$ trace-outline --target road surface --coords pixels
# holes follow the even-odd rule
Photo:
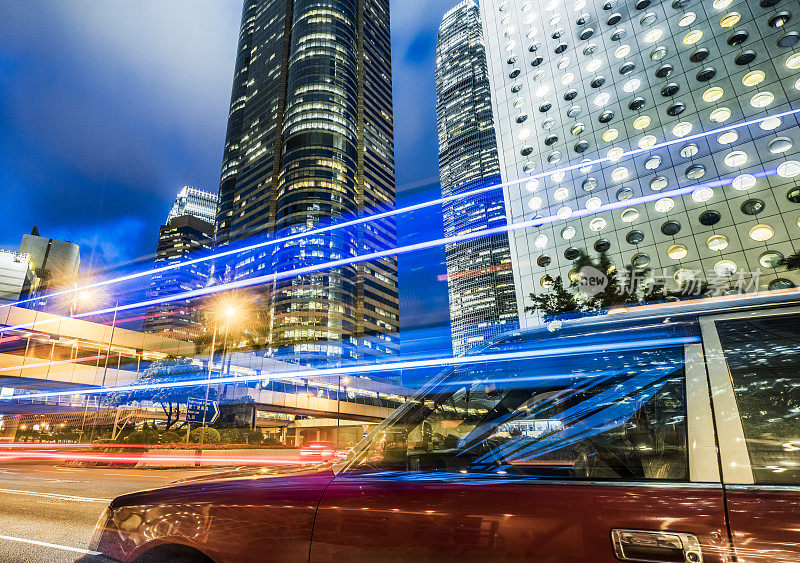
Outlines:
[[[0,465],[0,560],[4,563],[54,563],[71,562],[84,554],[100,514],[111,499],[126,492],[164,485],[172,481],[210,471],[129,469],[125,468],[84,468],[62,467],[41,463],[8,463]]]

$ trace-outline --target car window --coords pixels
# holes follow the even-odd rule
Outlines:
[[[790,315],[766,318],[722,321],[716,324],[725,359],[734,385],[734,391],[756,483],[800,485],[800,353],[800,316]]]
[[[438,472],[458,475],[477,473],[509,478],[515,476],[567,479],[614,480],[687,480],[688,472],[684,355],[683,346],[610,350],[583,346],[573,349],[561,348],[532,359],[493,361],[455,370],[420,395],[415,397],[374,433],[369,443],[351,459],[346,472]]]

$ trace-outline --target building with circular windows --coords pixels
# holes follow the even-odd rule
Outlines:
[[[719,288],[744,283],[748,291],[800,286],[800,271],[786,271],[779,259],[800,251],[800,57],[793,25],[800,21],[800,6],[789,0],[664,0],[660,2],[613,0],[505,0],[501,2],[487,0],[480,4],[507,221],[532,225],[512,230],[509,235],[518,310],[524,325],[536,322],[534,314],[524,312],[530,294],[547,291],[557,276],[567,281],[581,250],[593,257],[604,251],[619,272],[631,267],[668,281],[675,290],[683,279],[701,279]],[[520,141],[519,108],[532,108],[523,124],[530,134]]]

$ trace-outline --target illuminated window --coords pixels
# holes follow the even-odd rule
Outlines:
[[[568,227],[563,228],[561,232],[561,237],[566,240],[569,240],[575,237],[576,233],[576,229],[575,228],[571,226],[566,226]]]
[[[791,54],[786,60],[785,63],[786,68],[791,70],[795,70],[800,69],[800,52]]]
[[[526,189],[530,192],[534,192],[535,191],[539,188],[540,184],[539,180],[537,179],[531,179],[525,185]]]
[[[782,163],[778,165],[777,170],[778,176],[785,178],[791,178],[800,175],[800,162],[793,160],[782,162]]]
[[[566,200],[569,196],[569,190],[565,187],[561,187],[556,190],[553,194],[555,200],[560,202]]]
[[[748,158],[746,153],[742,151],[733,151],[724,156],[724,160],[725,164],[730,167],[741,167],[747,162]]]
[[[691,133],[693,127],[690,122],[680,122],[673,127],[672,131],[673,135],[679,138],[683,137]]]
[[[721,260],[716,262],[713,269],[716,275],[720,277],[725,277],[730,276],[736,273],[738,269],[736,263],[730,260]]]
[[[548,237],[544,234],[540,234],[535,237],[534,242],[534,246],[540,250],[546,247],[548,242]]]
[[[585,205],[586,209],[591,210],[596,210],[600,208],[602,204],[601,198],[597,197],[591,197],[586,201]]]
[[[615,57],[619,59],[626,57],[631,52],[631,48],[628,44],[623,44],[616,48],[614,52]]]
[[[687,12],[679,18],[678,22],[678,26],[683,27],[690,25],[695,21],[697,16],[695,12]]]
[[[741,191],[745,191],[750,189],[755,186],[757,181],[754,175],[748,174],[743,174],[734,178],[732,182],[732,187],[737,190]]]
[[[652,29],[645,34],[644,39],[645,43],[653,43],[659,40],[663,35],[663,30],[659,29]]]
[[[674,200],[670,198],[660,198],[655,202],[654,207],[657,212],[666,213],[673,209],[675,204]]]
[[[619,130],[613,128],[608,130],[603,133],[602,137],[605,142],[611,142],[618,138],[619,134]]]
[[[696,43],[701,40],[703,36],[703,32],[700,30],[692,30],[685,34],[682,41],[684,45],[692,45]]]
[[[732,27],[741,20],[741,14],[738,12],[730,12],[721,18],[720,25],[724,28],[728,28]]]
[[[624,210],[621,215],[621,219],[623,222],[630,223],[638,219],[640,214],[639,215],[639,211],[633,208],[629,208]]]
[[[714,86],[707,89],[702,95],[702,99],[706,102],[710,103],[719,100],[723,96],[724,92],[723,88],[718,86]]]
[[[650,149],[656,144],[657,140],[656,136],[650,135],[645,135],[638,141],[638,146],[643,149]]]
[[[643,115],[636,118],[633,122],[633,127],[637,130],[641,130],[647,127],[651,124],[651,119],[648,115]]]
[[[765,107],[769,105],[773,102],[775,97],[773,93],[768,91],[764,91],[756,94],[751,98],[750,102],[751,106],[757,108],[761,108]]]
[[[723,235],[711,235],[707,240],[706,244],[708,249],[712,251],[721,251],[727,248],[729,244],[728,238]]]
[[[627,168],[623,166],[617,168],[612,171],[611,178],[616,182],[621,182],[625,180],[629,177],[629,172]]]
[[[591,220],[589,224],[589,228],[593,231],[598,232],[604,229],[607,225],[606,219],[599,217]]]
[[[682,260],[689,254],[687,249],[684,245],[676,244],[670,246],[667,251],[669,258],[676,260]]]
[[[732,130],[730,131],[726,131],[720,134],[717,139],[720,144],[730,144],[738,140],[739,136],[737,131]]]
[[[759,224],[754,226],[749,230],[749,234],[750,238],[756,241],[762,242],[770,239],[775,235],[774,230],[771,226],[764,224]]]
[[[755,70],[747,73],[742,77],[742,84],[749,87],[754,86],[762,82],[765,78],[765,72],[761,70]]]
[[[543,204],[543,201],[541,197],[535,196],[531,198],[530,198],[528,202],[528,205],[530,209],[535,211],[541,208]]]
[[[692,191],[691,196],[693,200],[699,203],[705,202],[709,200],[713,197],[713,189],[706,187],[702,187]]]
[[[730,109],[726,107],[721,107],[712,111],[710,115],[710,120],[715,123],[722,123],[730,118],[732,113]]]

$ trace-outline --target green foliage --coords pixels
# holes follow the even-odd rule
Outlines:
[[[164,444],[175,443],[179,443],[185,441],[185,434],[183,435],[171,430],[168,430],[161,435],[160,439],[160,443]]]
[[[777,265],[785,267],[788,271],[800,269],[800,251],[787,257],[781,259]]]
[[[184,387],[161,387],[146,389],[134,389],[108,395],[108,401],[113,405],[120,405],[133,402],[150,401],[160,405],[166,418],[166,430],[170,430],[178,421],[189,397],[205,398],[206,387],[203,383]],[[159,360],[152,362],[139,376],[133,385],[140,386],[154,386],[165,383],[186,380],[196,380],[205,373],[204,367],[194,364],[187,358]],[[215,400],[217,390],[211,387],[208,400]]]
[[[201,434],[204,430],[204,437],[203,442],[209,444],[217,444],[221,442],[220,432],[213,428],[207,427],[198,427],[193,429],[190,433],[189,441],[192,443],[200,443]]]
[[[670,290],[663,284],[657,284],[653,281],[650,268],[637,269],[630,265],[626,266],[622,279],[618,271],[606,252],[599,253],[596,259],[593,259],[582,249],[574,262],[575,269],[581,271],[587,267],[592,267],[606,275],[607,283],[603,289],[590,297],[579,290],[579,281],[571,281],[569,289],[564,286],[562,278],[558,275],[549,291],[529,295],[531,305],[525,307],[525,312],[539,312],[545,322],[576,313],[595,314],[610,307],[632,305],[649,302],[704,297],[709,294],[709,285],[705,282],[698,280],[685,281],[677,291]]]
[[[245,428],[226,428],[219,430],[222,443],[241,444],[260,444],[263,440],[262,430]]]

